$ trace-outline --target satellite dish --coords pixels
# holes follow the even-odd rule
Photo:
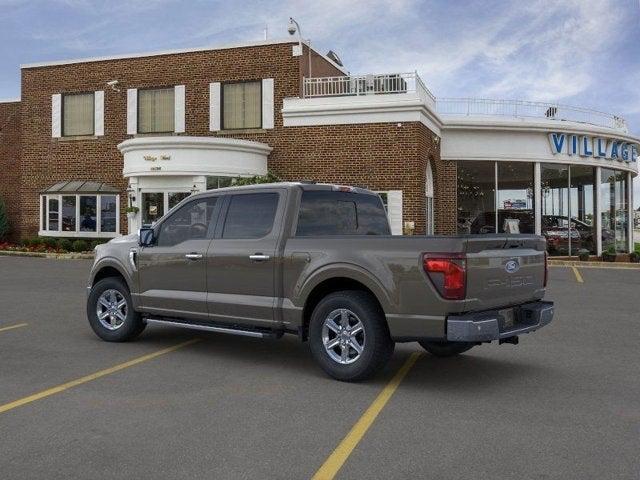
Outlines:
[[[326,56],[338,65],[342,67],[344,65],[343,64],[340,58],[334,51],[330,50],[327,54]]]

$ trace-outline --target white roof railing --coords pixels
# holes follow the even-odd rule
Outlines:
[[[614,115],[591,109],[550,102],[536,102],[520,100],[505,100],[470,98],[437,98],[436,103],[436,109],[439,114],[444,115],[477,116],[499,116],[521,118],[535,118],[582,123],[619,130],[624,132],[628,132],[627,124],[624,118]]]
[[[553,102],[537,102],[521,100],[504,100],[473,98],[436,98],[425,85],[417,72],[403,73],[353,75],[303,78],[303,98],[355,96],[395,94],[415,94],[426,104],[442,115],[475,116],[497,116],[517,118],[535,118],[582,123],[609,128],[628,133],[627,123],[624,118],[592,109],[571,106]]]
[[[303,98],[324,97],[349,96],[416,93],[426,102],[435,106],[435,97],[426,87],[416,72],[409,73],[375,74],[326,77],[319,77],[303,78]]]

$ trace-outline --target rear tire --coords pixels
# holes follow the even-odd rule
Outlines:
[[[315,308],[311,316],[309,328],[309,340],[311,353],[320,366],[329,376],[341,381],[355,382],[369,378],[385,366],[393,353],[395,345],[390,336],[384,315],[375,299],[365,292],[357,291],[341,291],[329,295],[322,299]]]
[[[114,342],[123,342],[132,340],[139,336],[147,325],[142,320],[140,314],[133,309],[130,292],[126,284],[121,278],[109,277],[98,281],[92,288],[87,303],[87,316],[91,327],[98,337],[105,341]]]
[[[457,355],[466,352],[476,345],[474,343],[462,342],[434,341],[419,341],[418,343],[428,352],[434,356],[443,358]]]

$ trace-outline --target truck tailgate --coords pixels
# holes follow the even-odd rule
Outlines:
[[[544,296],[545,262],[546,243],[542,237],[531,235],[510,236],[506,235],[468,236],[466,246],[467,270],[467,287],[465,307],[466,311],[478,311],[520,304],[540,299]]]

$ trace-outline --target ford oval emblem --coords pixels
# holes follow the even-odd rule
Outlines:
[[[519,270],[520,266],[517,260],[510,260],[506,262],[505,267],[504,267],[506,272],[510,274],[513,273],[517,272]]]

